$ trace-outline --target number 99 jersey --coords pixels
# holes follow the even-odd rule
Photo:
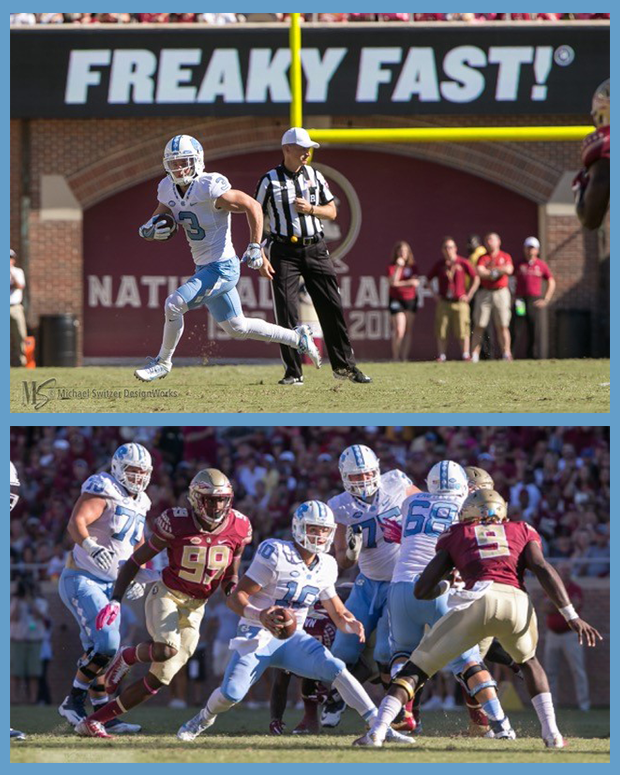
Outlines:
[[[308,611],[317,600],[331,599],[336,596],[335,586],[338,574],[336,559],[328,554],[318,554],[310,567],[306,565],[293,542],[276,539],[268,539],[260,544],[251,564],[245,575],[263,588],[249,599],[251,604],[261,609],[276,605],[292,609],[296,614],[298,629],[303,627]],[[255,628],[257,623],[242,618],[241,622]]]
[[[102,570],[82,547],[76,544],[73,549],[73,558],[77,567],[86,571],[101,580],[114,581],[117,577],[119,568],[131,555],[143,536],[146,515],[151,506],[150,498],[143,491],[134,499],[114,477],[107,473],[99,473],[88,478],[82,486],[82,493],[105,499],[106,505],[101,517],[88,526],[89,535],[96,540],[99,545],[107,548],[114,552],[112,566],[106,571]]]
[[[467,496],[463,496],[449,493],[416,493],[408,498],[402,505],[402,539],[399,555],[391,582],[411,582],[415,576],[421,573],[435,555],[437,541],[443,533],[457,521],[460,510]]]

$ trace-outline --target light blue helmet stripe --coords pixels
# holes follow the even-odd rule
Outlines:
[[[360,467],[364,467],[364,457],[359,445],[353,445],[352,449],[355,459],[356,464]]]
[[[171,150],[176,153],[179,149],[181,136],[183,135],[179,135],[174,137],[172,141],[172,145]]]

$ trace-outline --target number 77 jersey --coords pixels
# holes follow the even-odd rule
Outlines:
[[[420,574],[434,557],[438,539],[458,520],[458,516],[466,496],[447,493],[427,493],[421,492],[410,496],[402,505],[402,539],[399,555],[391,582],[411,582],[416,575]]]
[[[241,555],[245,546],[252,541],[252,529],[248,518],[236,510],[232,509],[219,527],[212,531],[201,530],[189,509],[181,508],[172,508],[163,512],[156,520],[154,526],[154,534],[167,543],[168,566],[163,570],[162,579],[168,589],[179,591],[196,599],[207,599],[216,591],[236,557]]]

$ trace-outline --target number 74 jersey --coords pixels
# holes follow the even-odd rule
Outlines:
[[[408,497],[402,505],[402,538],[399,555],[394,570],[392,582],[411,582],[416,575],[420,574],[434,557],[438,540],[458,519],[458,515],[466,497],[457,494],[427,493],[421,492]]]
[[[196,599],[207,599],[216,591],[236,557],[241,555],[245,546],[252,541],[252,529],[248,518],[232,508],[221,525],[213,531],[203,531],[195,521],[191,511],[185,508],[169,508],[156,519],[154,526],[154,534],[167,543],[168,566],[164,568],[162,575],[163,582],[169,589],[179,591]]]

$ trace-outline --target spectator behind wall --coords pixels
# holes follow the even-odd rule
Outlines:
[[[391,262],[388,268],[388,275],[390,282],[389,301],[392,329],[392,357],[394,361],[407,361],[411,347],[414,319],[418,307],[417,288],[419,284],[417,268],[410,244],[404,241],[399,241],[394,245]]]
[[[547,264],[540,259],[540,243],[536,237],[528,237],[523,244],[524,258],[517,262],[515,268],[516,285],[513,318],[513,322],[515,334],[515,347],[522,345],[526,358],[532,359],[538,355],[537,348],[540,344],[541,314],[553,297],[556,286],[556,282]],[[544,279],[547,285],[545,294],[541,293]]]
[[[27,334],[27,328],[23,302],[23,293],[26,283],[24,270],[16,266],[16,252],[10,249],[10,366],[26,366],[25,342]]]

